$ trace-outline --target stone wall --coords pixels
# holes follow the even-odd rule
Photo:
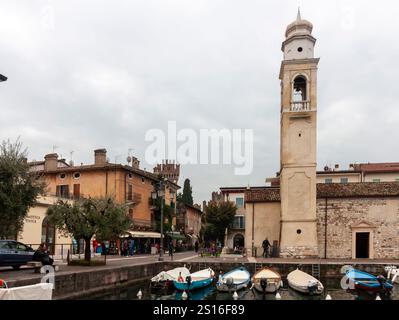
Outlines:
[[[325,225],[326,207],[327,209],[327,258],[354,258],[354,230],[358,229],[371,231],[370,239],[372,243],[370,252],[374,259],[399,259],[399,199],[390,197],[382,198],[358,198],[344,198],[326,199],[320,199],[317,200],[317,223],[318,241],[320,257],[325,258]]]

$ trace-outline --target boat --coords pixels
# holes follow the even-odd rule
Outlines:
[[[263,268],[254,274],[252,278],[252,282],[255,289],[260,292],[274,293],[275,292],[280,288],[282,282],[281,279],[281,275],[277,272],[268,268]]]
[[[302,293],[313,294],[321,294],[324,290],[322,283],[317,279],[309,274],[297,269],[288,274],[287,278],[289,286],[293,289]]]
[[[163,271],[158,274],[152,278],[151,277],[150,284],[150,288],[153,289],[169,289],[174,288],[173,281],[177,280],[181,275],[185,280],[187,276],[190,276],[190,271],[185,267],[179,267],[167,271]]]
[[[225,274],[221,274],[216,284],[217,291],[227,292],[232,291],[237,291],[247,287],[251,279],[250,274],[245,267],[240,267],[230,271]]]
[[[174,285],[176,289],[182,291],[186,291],[198,289],[203,288],[209,285],[213,282],[215,273],[214,272],[211,268],[207,268],[191,274],[187,277],[182,279],[180,279],[184,281],[179,281],[177,280],[173,281]]]
[[[397,266],[388,266],[384,268],[387,273],[387,278],[393,283],[399,284],[399,270]]]
[[[24,286],[8,288],[4,280],[3,279],[4,288],[0,288],[0,300],[52,300],[52,297],[54,285],[51,283],[40,283],[33,285]]]
[[[371,292],[384,293],[389,293],[393,288],[392,283],[383,276],[379,276],[377,277],[371,274],[352,268],[346,272],[346,277],[350,280],[350,284],[349,289],[362,290]]]

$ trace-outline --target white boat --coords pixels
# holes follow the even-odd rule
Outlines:
[[[53,289],[54,287],[52,283],[40,283],[34,285],[24,286],[9,288],[0,289],[0,300],[52,300]]]
[[[309,274],[297,269],[288,274],[287,278],[289,286],[293,289],[303,293],[314,294],[320,294],[323,292],[324,288],[321,282]]]
[[[275,292],[280,288],[282,282],[281,280],[281,276],[279,273],[268,268],[265,268],[261,270],[257,272],[256,272],[252,278],[252,282],[256,290],[260,292],[274,293]]]
[[[190,276],[190,271],[185,267],[179,267],[167,271],[163,271],[158,274],[151,279],[151,287],[154,288],[173,288],[173,281],[177,281],[180,275],[185,280],[187,276]]]
[[[250,274],[245,267],[240,267],[219,276],[219,279],[216,284],[217,291],[227,292],[232,291],[237,291],[247,287],[250,281]]]
[[[387,278],[393,282],[391,283],[394,283],[399,284],[399,270],[397,266],[387,266],[386,265],[385,270],[387,273]]]

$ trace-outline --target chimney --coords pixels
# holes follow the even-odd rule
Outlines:
[[[139,169],[140,165],[140,162],[136,157],[132,157],[132,167],[138,169]]]
[[[46,171],[52,171],[57,169],[58,165],[58,154],[56,153],[51,153],[53,154],[48,154],[44,156],[45,160],[44,169]]]
[[[95,160],[94,164],[97,165],[105,165],[107,163],[107,159],[106,154],[107,153],[106,149],[96,149],[98,150],[94,150]]]

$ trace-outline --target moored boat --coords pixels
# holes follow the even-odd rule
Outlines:
[[[52,300],[52,297],[54,285],[51,283],[40,283],[33,285],[24,286],[8,288],[4,281],[4,288],[0,288],[0,300]]]
[[[217,290],[220,291],[227,292],[232,291],[236,291],[247,287],[250,281],[250,274],[245,267],[240,267],[230,271],[225,274],[220,275],[216,285]]]
[[[391,283],[394,283],[399,284],[399,268],[396,266],[388,266],[384,268],[387,273],[387,278],[393,282]]]
[[[182,291],[193,290],[203,288],[209,285],[213,282],[215,273],[214,272],[211,268],[207,268],[191,274],[185,278],[180,279],[173,281],[175,288]]]
[[[263,268],[265,269],[260,270],[253,275],[252,280],[255,289],[260,292],[271,293],[275,292],[280,288],[281,284],[281,275],[277,272],[268,268]]]
[[[346,272],[346,276],[350,281],[349,285],[349,289],[363,290],[366,291],[378,293],[389,293],[393,288],[392,283],[382,276],[377,277],[373,275],[363,271],[352,268]]]
[[[314,277],[309,274],[297,269],[288,274],[287,278],[289,286],[293,289],[300,292],[310,294],[321,294],[324,290],[322,283]]]
[[[180,275],[183,279],[187,279],[185,278],[190,275],[190,271],[185,267],[178,267],[180,268],[175,268],[167,271],[163,271],[158,274],[151,279],[150,281],[150,285],[152,289],[169,289],[174,288],[173,281],[177,281]]]

